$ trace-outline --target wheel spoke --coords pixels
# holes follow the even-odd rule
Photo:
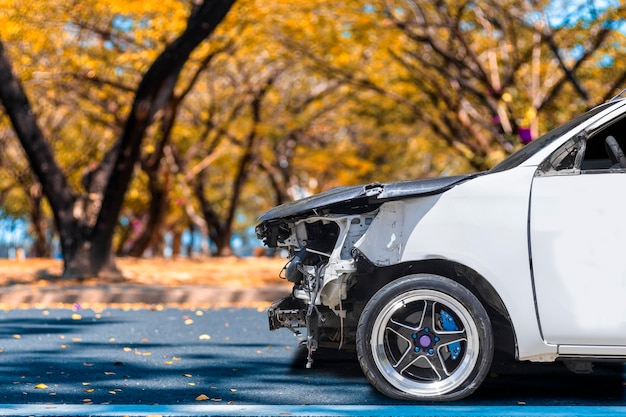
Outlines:
[[[407,342],[411,343],[412,337],[415,333],[417,329],[414,327],[404,323],[402,323],[394,319],[392,319],[387,323],[386,330],[392,332],[406,340]]]
[[[405,351],[400,359],[397,363],[392,365],[400,374],[402,373],[418,359],[421,355],[415,353],[412,347],[410,345],[409,348]]]
[[[435,355],[428,358],[429,363],[432,368],[437,375],[440,380],[447,378],[450,374],[447,370],[444,364],[443,359],[441,355],[439,349]]]
[[[420,323],[419,329],[427,329],[425,328],[434,329],[435,327],[435,301],[429,300],[424,300],[425,304]]]
[[[462,342],[467,340],[466,332],[463,329],[458,331],[437,331],[436,333],[439,339],[438,346],[443,346],[451,344],[457,342]]]

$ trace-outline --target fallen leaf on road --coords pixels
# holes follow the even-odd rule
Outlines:
[[[90,389],[83,389],[83,392],[87,393],[91,393],[95,391],[96,390],[92,388]]]
[[[82,316],[80,314],[74,313],[76,314],[72,314],[71,318],[73,319],[71,320],[82,320]]]
[[[21,335],[17,334],[14,334],[12,337],[15,339],[21,339]]]
[[[42,383],[41,383],[37,385],[36,384],[35,389],[45,389],[49,388],[46,384]]]
[[[211,339],[210,335],[206,334],[201,334],[199,337],[200,340],[209,340]]]
[[[209,397],[204,394],[202,394],[197,397],[196,398],[197,401],[204,401],[209,400]]]
[[[187,374],[183,374],[184,377],[191,378],[192,376],[192,374],[185,373]]]
[[[191,319],[186,319],[184,322],[185,325],[190,325],[194,323],[195,322]]]

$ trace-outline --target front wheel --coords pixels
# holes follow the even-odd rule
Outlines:
[[[361,367],[371,384],[382,393],[393,398],[413,400],[444,401],[457,400],[471,394],[482,382],[489,371],[493,355],[493,338],[489,317],[479,300],[466,288],[456,282],[444,277],[425,274],[418,274],[405,277],[392,282],[377,292],[367,304],[360,318],[357,330],[357,353]]]

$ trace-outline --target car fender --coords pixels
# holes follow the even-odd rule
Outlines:
[[[510,318],[517,341],[518,358],[522,360],[554,360],[558,348],[543,342],[537,316],[529,255],[528,228],[529,199],[532,181],[536,167],[521,167],[517,169],[481,176],[460,184],[441,194],[401,200],[384,204],[368,231],[354,246],[377,266],[388,266],[396,263],[440,259],[461,264],[479,273],[495,290],[504,304]]]

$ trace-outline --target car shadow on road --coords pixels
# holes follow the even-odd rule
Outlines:
[[[626,367],[620,363],[595,363],[592,374],[576,374],[567,369],[563,363],[536,363],[515,361],[501,355],[495,355],[493,364],[487,377],[474,394],[467,398],[454,403],[460,405],[535,405],[539,406],[558,405],[590,405],[619,406],[626,405]],[[358,379],[366,380],[358,362],[355,352],[344,352],[328,349],[323,349],[314,356],[313,368],[307,371],[334,377],[340,380],[351,381]],[[293,372],[301,372],[305,367],[307,359],[307,350],[302,346],[294,356],[292,367]],[[372,395],[382,404],[408,404],[386,398],[369,386]]]

